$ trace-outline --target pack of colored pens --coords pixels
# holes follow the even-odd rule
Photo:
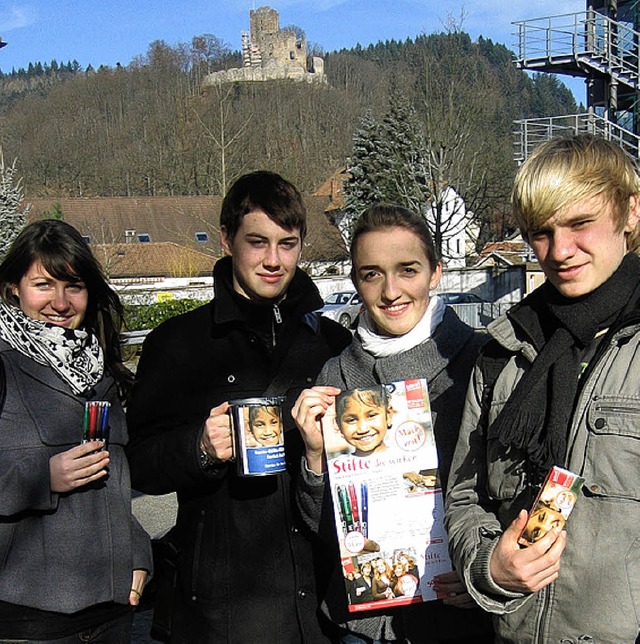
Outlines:
[[[109,436],[109,413],[110,403],[106,401],[85,401],[82,429],[82,443],[93,441],[101,441],[107,444]]]
[[[433,589],[435,575],[451,571],[444,525],[444,505],[426,380],[418,379],[396,382],[375,387],[341,392],[321,421],[342,567],[350,613],[439,599]]]

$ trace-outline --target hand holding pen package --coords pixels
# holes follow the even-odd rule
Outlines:
[[[102,441],[106,447],[109,437],[109,413],[110,403],[106,401],[85,401],[82,431],[82,443],[86,443],[90,441]]]
[[[402,381],[373,388],[341,392],[322,420],[323,433],[342,564],[350,613],[438,599],[432,585],[434,576],[451,570],[443,521],[444,507],[426,380]]]

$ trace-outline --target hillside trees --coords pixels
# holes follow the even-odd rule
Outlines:
[[[367,168],[369,198],[383,196],[382,186],[395,176],[397,196],[416,201],[432,193],[428,177],[439,176],[439,184],[461,185],[462,170],[477,189],[483,176],[487,187],[475,212],[502,209],[514,171],[511,142],[512,120],[550,109],[574,109],[562,87],[531,79],[513,67],[508,49],[480,39],[476,44],[463,33],[422,36],[414,40],[387,42],[326,55],[327,86],[291,82],[239,83],[203,90],[200,82],[207,72],[240,64],[238,54],[210,33],[174,47],[158,40],[127,66],[73,72],[64,79],[51,77],[46,91],[28,92],[6,102],[7,75],[0,84],[0,143],[9,155],[20,157],[26,193],[35,196],[106,196],[220,194],[241,173],[264,167],[281,173],[309,193],[351,158],[357,158],[353,136],[364,113],[378,126],[404,133],[388,147],[367,143],[368,133],[360,133],[360,145],[369,146],[379,159],[405,154],[411,172],[375,175]],[[449,166],[443,169],[444,157],[434,160],[420,149],[448,151]],[[465,155],[453,163],[453,150],[464,147]],[[401,98],[393,115],[389,98],[396,95]]]

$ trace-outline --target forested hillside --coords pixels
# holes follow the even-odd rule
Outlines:
[[[213,35],[198,36],[190,43],[172,47],[161,41],[151,43],[146,54],[123,66],[82,69],[78,63],[32,64],[28,70],[5,72],[0,76],[0,143],[8,160],[17,157],[26,196],[93,196],[221,194],[240,173],[266,167],[284,174],[306,192],[312,191],[336,170],[345,167],[352,152],[354,134],[361,129],[363,118],[383,119],[399,100],[410,107],[436,142],[439,134],[464,129],[469,156],[487,179],[486,198],[491,210],[502,209],[514,170],[512,136],[514,118],[573,113],[577,109],[571,93],[552,76],[541,75],[532,79],[514,67],[510,50],[485,39],[473,41],[464,32],[454,31],[400,41],[391,41],[325,54],[325,69],[329,83],[323,86],[286,81],[227,85],[202,91],[201,80],[208,72],[240,65],[239,54],[230,51]]]

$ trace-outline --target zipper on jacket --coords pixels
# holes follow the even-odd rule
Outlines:
[[[640,409],[636,407],[617,405],[600,404],[596,404],[596,410],[604,412],[607,412],[616,414],[620,413],[621,414],[640,415]]]
[[[196,535],[194,543],[194,554],[192,564],[191,577],[191,600],[194,601],[198,598],[198,583],[199,569],[200,553],[202,541],[202,536],[204,528],[205,515],[205,511],[201,511],[200,518],[196,527]]]
[[[283,321],[281,313],[277,304],[273,304],[274,322],[272,326],[272,346],[275,347],[276,345],[277,333],[276,329],[278,325],[282,324]]]

